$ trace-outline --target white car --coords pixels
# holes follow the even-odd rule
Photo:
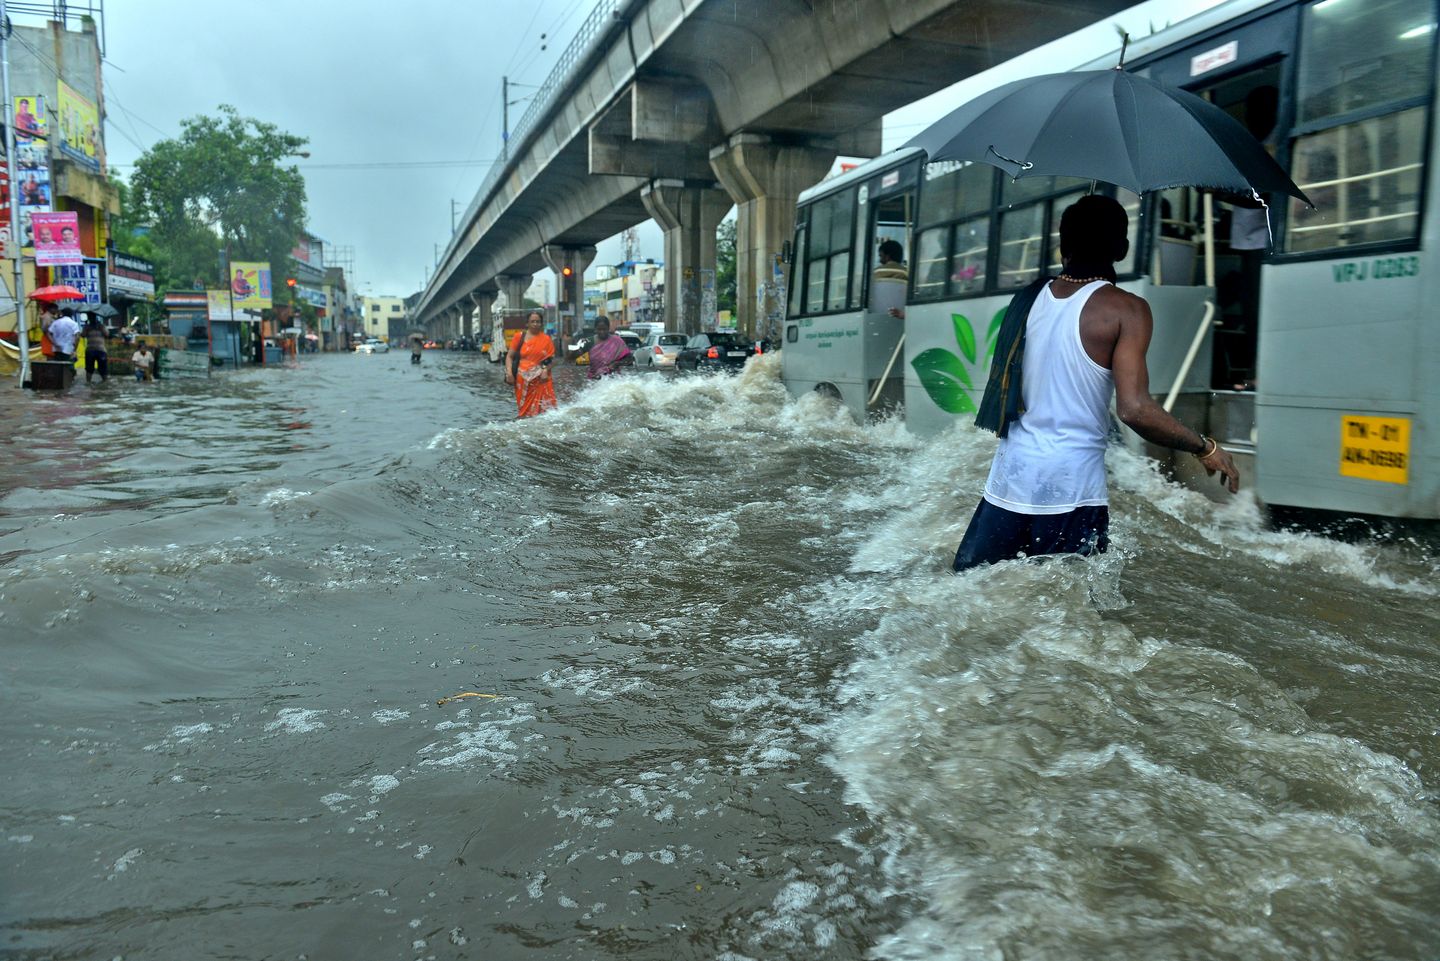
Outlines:
[[[647,339],[641,348],[636,351],[636,367],[673,368],[678,354],[688,340],[685,334],[673,332],[653,332]]]
[[[385,353],[389,351],[390,347],[388,343],[375,338],[370,338],[358,345],[355,349],[355,353]]]

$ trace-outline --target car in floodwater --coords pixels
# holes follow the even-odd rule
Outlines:
[[[673,332],[653,332],[636,352],[636,367],[662,369],[674,368],[678,355],[689,339],[685,334]]]
[[[691,336],[676,356],[675,367],[681,370],[729,370],[738,371],[757,350],[756,344],[736,332],[706,332]]]
[[[389,353],[390,347],[387,342],[375,338],[371,338],[357,345],[355,349],[355,354]]]

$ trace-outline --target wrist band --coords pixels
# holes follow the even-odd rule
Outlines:
[[[1201,434],[1202,441],[1207,444],[1206,448],[1199,453],[1193,455],[1202,462],[1210,456],[1214,454],[1219,448],[1218,442],[1213,438]]]

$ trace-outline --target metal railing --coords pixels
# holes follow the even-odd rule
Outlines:
[[[579,28],[575,36],[563,51],[550,73],[533,95],[527,108],[510,132],[503,149],[502,162],[493,165],[459,222],[459,228],[452,236],[441,259],[442,263],[447,261],[459,242],[468,225],[496,188],[506,177],[519,152],[511,147],[522,146],[526,138],[543,118],[547,116],[578,71],[608,32],[606,28],[617,22],[624,0],[600,0]],[[433,277],[429,286],[438,283]]]

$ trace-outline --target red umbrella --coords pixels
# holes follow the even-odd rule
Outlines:
[[[67,285],[51,285],[36,289],[30,294],[28,299],[40,301],[55,302],[69,300],[79,300],[84,299],[84,293],[73,286]]]

